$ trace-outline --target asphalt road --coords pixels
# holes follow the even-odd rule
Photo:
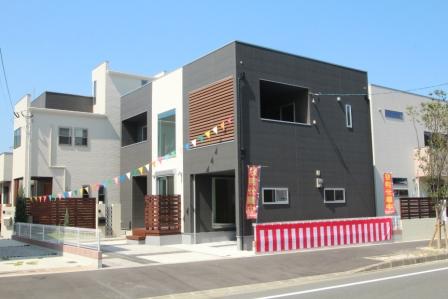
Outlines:
[[[427,242],[398,243],[314,251],[308,251],[293,253],[202,262],[165,265],[151,265],[133,268],[115,269],[108,269],[93,271],[13,277],[5,277],[0,279],[1,298],[62,298],[66,299],[97,298],[136,298],[202,291],[223,288],[232,288],[256,284],[268,284],[277,281],[293,279],[304,279],[309,276],[322,275],[346,271],[378,263],[367,257],[382,255],[423,246]]]
[[[347,275],[342,278],[333,279],[301,285],[267,291],[247,293],[244,295],[229,296],[225,298],[237,298],[242,299],[246,298],[269,299],[290,299],[294,298],[303,299],[319,298],[320,299],[337,299],[341,298],[372,299],[376,298],[387,299],[392,299],[401,298],[412,299],[447,298],[448,261],[427,263],[368,273],[352,275]]]

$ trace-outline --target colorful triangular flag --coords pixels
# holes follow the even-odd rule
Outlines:
[[[202,135],[201,135],[197,137],[197,140],[201,142],[204,140],[204,136]]]
[[[131,172],[127,172],[129,173],[126,173],[126,176],[130,181],[131,177]]]
[[[195,139],[191,141],[191,144],[194,146],[192,147],[196,147],[197,143],[197,140]]]
[[[115,177],[114,180],[115,184],[118,185],[119,183],[119,177]]]
[[[144,174],[144,166],[140,167],[139,166],[138,170],[142,176],[143,172]]]
[[[208,138],[210,138],[211,134],[211,133],[210,129],[209,131],[204,132],[204,135]]]
[[[221,129],[224,130],[225,130],[225,122],[223,121],[220,125]]]
[[[145,165],[146,170],[149,172],[150,168],[150,164],[149,163]]]
[[[218,127],[216,126],[212,128],[212,130],[217,136],[218,132]]]

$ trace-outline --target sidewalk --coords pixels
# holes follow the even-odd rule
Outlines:
[[[31,292],[37,297],[54,298],[138,298],[152,296],[160,296],[179,293],[188,293],[206,290],[236,287],[293,279],[307,279],[312,276],[327,275],[334,275],[341,272],[353,271],[378,264],[386,256],[409,253],[427,245],[427,241],[420,242],[375,244],[344,248],[338,248],[270,255],[174,264],[151,264],[135,268],[105,269],[100,270],[48,275],[37,275],[0,279],[0,288],[7,293],[19,298],[24,297]],[[50,287],[53,292],[48,292]]]

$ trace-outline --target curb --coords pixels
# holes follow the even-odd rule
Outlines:
[[[383,262],[353,270],[354,273],[366,272],[386,269],[398,267],[410,265],[423,263],[444,260],[448,260],[448,253],[441,253],[443,254],[438,254],[426,256],[422,256],[402,259],[398,260]]]

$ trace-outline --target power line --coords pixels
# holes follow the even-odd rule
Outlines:
[[[14,112],[14,106],[12,100],[10,91],[9,86],[7,79],[6,71],[5,69],[3,57],[1,47],[0,50],[0,58],[3,72],[6,88],[9,100],[13,114],[18,118],[20,116]]]
[[[422,87],[415,88],[404,90],[395,90],[384,92],[379,92],[370,94],[366,93],[313,93],[313,95],[318,96],[361,96],[376,95],[380,95],[398,93],[407,92],[411,92],[428,89],[431,88],[439,87],[448,85],[448,82],[444,82],[439,84]]]

